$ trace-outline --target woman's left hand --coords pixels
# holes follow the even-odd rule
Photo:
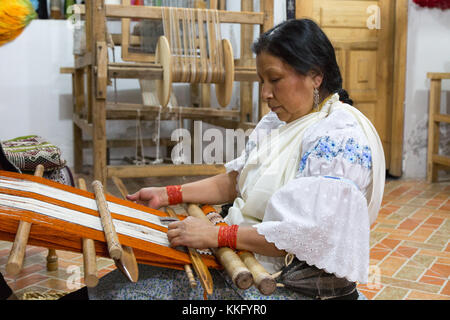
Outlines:
[[[199,218],[191,217],[187,217],[185,220],[174,222],[168,225],[167,237],[172,247],[181,246],[185,246],[200,249],[213,248],[219,246],[217,241],[219,228],[212,225],[209,222]]]

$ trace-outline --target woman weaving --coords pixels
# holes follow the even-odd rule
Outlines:
[[[156,187],[144,188],[127,198],[155,209],[180,202],[210,204],[233,203],[225,219],[230,227],[218,227],[193,217],[169,224],[168,238],[172,246],[186,246],[200,249],[227,246],[254,252],[261,263],[271,274],[282,270],[288,286],[278,288],[273,295],[266,297],[253,288],[243,291],[234,287],[224,273],[212,270],[215,288],[212,299],[287,299],[328,298],[357,299],[356,282],[366,283],[368,278],[370,225],[375,221],[381,202],[384,186],[385,162],[381,142],[371,123],[354,107],[342,85],[342,79],[332,45],[320,28],[309,19],[285,21],[261,36],[253,45],[257,63],[257,70],[262,86],[262,98],[272,110],[257,125],[240,157],[226,164],[227,173],[180,186]],[[98,287],[89,289],[90,299],[202,299],[202,292],[190,289],[183,272],[141,265],[138,284],[128,283],[115,271],[102,278]],[[316,285],[289,283],[289,272],[312,272]]]

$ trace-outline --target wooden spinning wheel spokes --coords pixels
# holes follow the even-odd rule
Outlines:
[[[216,96],[221,107],[225,107],[230,103],[234,79],[234,59],[231,43],[225,39],[221,39],[220,30],[220,23],[217,10],[169,8],[165,7],[162,12],[164,31],[164,35],[159,38],[156,49],[155,62],[161,64],[163,71],[163,79],[157,81],[157,93],[160,104],[164,107],[168,105],[172,89],[172,83],[176,82],[189,83],[214,83],[216,87]]]

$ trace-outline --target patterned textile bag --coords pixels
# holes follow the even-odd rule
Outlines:
[[[56,169],[59,169],[65,166],[66,162],[61,156],[61,152],[59,148],[46,141],[46,140],[39,136],[33,135],[28,136],[24,136],[0,142],[8,159],[18,168],[23,171],[34,171],[36,167],[40,164],[44,166],[45,171]]]
[[[32,174],[37,166],[40,164],[44,166],[44,173],[43,177],[66,185],[74,186],[74,180],[71,171],[66,165],[66,160],[62,159],[61,151],[58,147],[50,143],[41,137],[36,135],[31,135],[16,138],[4,141],[0,141],[0,160],[4,167],[4,170],[13,171],[19,171]]]
[[[355,299],[357,298],[356,283],[348,281],[344,278],[339,278],[333,274],[331,274],[314,266],[310,266],[306,262],[293,258],[290,263],[286,263],[286,265],[282,270],[280,275],[278,276],[277,281],[283,284],[287,288],[314,299],[326,300],[327,299],[337,299],[346,297],[356,293]]]

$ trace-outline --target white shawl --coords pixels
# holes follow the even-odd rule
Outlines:
[[[305,132],[312,125],[322,120],[335,111],[343,109],[351,113],[357,120],[367,138],[372,154],[372,188],[367,196],[369,219],[371,225],[376,219],[381,203],[384,189],[385,175],[385,162],[383,149],[379,136],[370,121],[359,111],[355,108],[339,101],[339,94],[334,94],[324,105],[320,111],[305,116],[270,132],[265,139],[251,151],[239,176],[238,185],[242,196],[237,198],[230,209],[226,220],[229,224],[252,225],[266,221],[264,217],[268,203],[275,192],[295,178],[299,165],[302,152],[301,147]]]

